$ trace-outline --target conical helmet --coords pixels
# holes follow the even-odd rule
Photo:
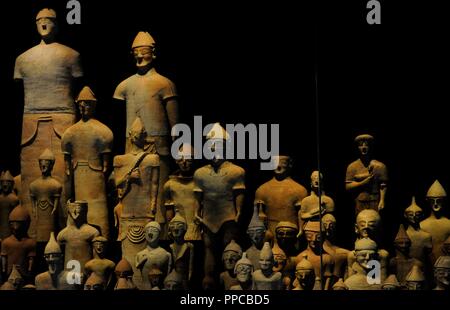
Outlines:
[[[399,241],[410,241],[411,243],[411,240],[407,234],[406,232],[403,224],[401,224],[399,228],[398,232],[394,241],[396,242]]]
[[[237,253],[240,256],[242,256],[242,249],[238,243],[236,243],[234,239],[232,240],[231,240],[225,248],[224,251],[224,253],[229,251]]]
[[[421,207],[417,205],[415,197],[413,195],[411,205],[405,209],[405,212],[418,212],[423,211]]]
[[[55,157],[53,153],[50,149],[46,148],[41,154],[38,159],[39,160],[44,160],[55,161]]]
[[[447,195],[445,190],[437,179],[435,181],[431,186],[428,191],[426,197],[432,198],[441,197],[446,197]]]
[[[234,271],[236,275],[238,266],[243,265],[249,266],[252,267],[252,271],[253,270],[253,266],[251,261],[247,258],[247,256],[246,252],[244,252],[241,259],[236,262],[234,270]]]
[[[425,277],[423,272],[419,266],[417,265],[413,265],[410,271],[407,275],[405,279],[408,282],[423,282],[425,281]]]
[[[37,15],[36,17],[36,21],[40,19],[45,18],[56,19],[56,13],[53,9],[45,8],[41,10],[40,10]]]
[[[54,254],[62,254],[61,248],[55,238],[54,232],[51,232],[49,241],[48,242],[45,248],[44,253],[45,255]]]
[[[304,254],[301,261],[296,265],[296,271],[303,270],[310,270],[314,271],[314,268],[310,261],[308,259],[306,254]]]
[[[9,171],[10,170],[5,170],[7,171],[2,172],[0,177],[0,181],[5,181],[14,182],[14,178]]]
[[[178,211],[177,209],[176,214],[171,220],[170,223],[174,223],[176,222],[183,223],[187,228],[187,223],[184,217],[180,214],[179,209]]]
[[[248,229],[255,228],[253,229],[260,228],[264,228],[265,230],[265,226],[262,220],[260,219],[258,209],[256,205],[255,204],[253,214],[250,222],[248,226]]]
[[[85,86],[83,88],[78,95],[78,96],[76,100],[77,103],[81,101],[91,101],[96,102],[97,100],[94,94],[90,88],[91,87]]]
[[[265,242],[260,252],[260,259],[262,259],[273,260],[274,258],[273,254],[272,249],[269,242]]]
[[[400,286],[400,285],[397,278],[395,274],[392,274],[388,276],[383,283],[382,287],[387,286],[393,286],[399,288]]]
[[[217,122],[216,124],[215,122],[210,130],[206,135],[206,139],[209,140],[228,140],[231,138],[230,137],[227,131]]]
[[[358,239],[355,243],[355,250],[357,251],[368,250],[372,250],[377,251],[378,247],[376,243],[376,242],[369,238],[360,238],[362,239]]]
[[[151,35],[147,32],[140,31],[136,36],[132,44],[132,49],[139,47],[146,46],[150,47],[154,47],[155,45],[155,41]]]

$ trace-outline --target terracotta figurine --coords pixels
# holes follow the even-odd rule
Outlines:
[[[230,287],[230,290],[251,290],[252,288],[252,282],[253,266],[251,262],[247,257],[245,252],[244,252],[241,259],[236,263],[234,272],[239,283],[240,284]]]
[[[434,265],[434,274],[435,278],[436,286],[433,290],[450,290],[450,256],[440,256],[436,261]]]
[[[260,252],[264,244],[264,240],[266,231],[266,228],[263,222],[260,218],[257,206],[254,206],[254,211],[251,220],[247,229],[247,234],[250,239],[252,244],[246,251],[248,259],[252,262],[254,269],[255,270],[259,269],[259,258]]]
[[[405,278],[405,286],[407,290],[424,290],[426,287],[426,279],[424,274],[420,266],[418,265],[413,265],[411,269]]]
[[[117,280],[114,290],[135,290],[136,288],[132,280],[133,276],[133,270],[131,266],[125,258],[122,258],[116,266],[115,271],[116,276]]]
[[[315,282],[315,274],[314,267],[309,260],[308,260],[306,255],[304,255],[300,262],[297,264],[295,273],[296,279],[295,284],[296,282],[296,286],[292,289],[295,290],[312,290],[314,286]]]
[[[386,278],[381,287],[383,291],[384,290],[397,290],[401,289],[401,285],[399,283],[395,274],[391,274]]]
[[[173,269],[170,274],[168,274],[166,278],[164,280],[164,290],[182,290],[184,289],[183,284],[183,276],[180,274],[174,269]]]
[[[106,253],[105,254],[108,241],[105,237],[101,236],[97,236],[92,240],[93,254],[93,259],[87,262],[84,268],[87,279],[93,273],[97,276],[98,280],[96,284],[99,286],[99,289],[104,290],[108,287],[113,273],[115,268],[115,263],[105,257]]]
[[[295,263],[288,262],[288,258],[284,251],[279,247],[278,243],[275,243],[272,249],[272,252],[274,256],[274,259],[275,263],[273,267],[273,271],[276,272],[281,272],[282,274],[282,285],[283,285],[282,289],[286,290],[290,290],[291,288],[292,278],[294,277],[293,274],[292,265]]]
[[[234,240],[230,240],[232,241],[225,247],[222,258],[224,266],[225,271],[220,274],[220,286],[225,290],[229,290],[232,286],[240,284],[239,283],[234,272],[237,261],[242,258],[242,250],[240,246]]]
[[[0,287],[0,290],[20,290],[23,288],[24,284],[24,280],[18,269],[20,269],[20,266],[16,265],[12,265],[12,270],[9,276],[7,281]]]
[[[152,290],[161,290],[164,286],[163,279],[163,274],[161,270],[155,265],[151,267],[148,274],[148,279]]]
[[[272,250],[270,246],[269,242],[265,242],[263,247],[260,253],[260,258],[259,262],[260,268],[252,273],[253,283],[253,290],[282,290],[282,276],[281,272],[273,272],[274,260]]]
[[[14,185],[14,179],[9,171],[1,172],[0,179],[0,240],[10,235],[10,231],[8,222],[8,218],[10,213],[19,203],[19,199],[13,191]]]

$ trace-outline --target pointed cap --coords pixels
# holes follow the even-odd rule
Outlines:
[[[431,186],[428,191],[426,197],[434,198],[435,197],[446,197],[447,195],[445,190],[442,186],[440,182],[437,180],[435,180],[435,181]]]
[[[286,259],[287,259],[287,255],[285,254],[284,250],[280,248],[277,242],[276,241],[272,249],[272,254],[273,252],[274,257],[280,257],[280,256],[285,258]]]
[[[421,207],[416,204],[416,200],[414,195],[412,198],[412,200],[411,205],[406,208],[405,211],[406,212],[410,211],[412,212],[423,211]]]
[[[92,243],[97,242],[108,243],[108,239],[103,236],[99,235],[100,236],[96,236],[92,241]]]
[[[46,148],[41,154],[38,159],[39,160],[46,160],[55,161],[55,157],[53,153],[50,149]]]
[[[75,102],[86,101],[92,101],[96,102],[97,100],[94,94],[90,88],[91,87],[85,86],[83,88],[78,95],[75,101]]]
[[[9,215],[9,221],[30,221],[30,216],[28,212],[25,207],[24,207],[19,204],[13,209]]]
[[[281,228],[291,228],[297,231],[298,231],[298,226],[295,224],[291,222],[285,221],[280,221],[277,225],[275,229],[275,231],[276,231]]]
[[[265,228],[264,222],[260,219],[258,209],[256,205],[255,204],[252,217],[250,222],[248,226],[248,229],[253,228]]]
[[[318,221],[308,221],[304,227],[303,231],[304,230],[305,231],[320,232],[320,222]]]
[[[23,278],[19,271],[20,267],[20,265],[15,265],[15,263],[12,267],[12,270],[8,278],[8,282],[14,283],[15,282],[18,280],[24,281],[23,280]]]
[[[237,253],[240,256],[242,256],[242,249],[238,243],[236,243],[234,239],[232,240],[231,240],[225,248],[224,251],[224,253],[229,251]]]
[[[132,44],[132,49],[139,47],[145,46],[154,47],[155,45],[155,41],[151,35],[147,32],[140,31],[136,36]]]
[[[5,170],[7,171],[2,172],[0,177],[0,181],[9,181],[14,182],[14,178],[9,171],[10,170]]]
[[[145,227],[144,226],[144,230],[146,230],[150,228],[151,227],[156,228],[160,233],[161,231],[161,227],[159,223],[155,221],[150,221],[152,222],[147,223]]]
[[[372,135],[368,134],[363,134],[356,136],[354,140],[357,144],[358,143],[362,141],[367,141],[371,142],[375,139],[374,138]]]
[[[314,268],[310,261],[308,259],[306,254],[304,254],[302,255],[302,259],[296,266],[296,270],[314,270]]]
[[[214,124],[210,130],[206,135],[206,139],[209,140],[229,140],[230,138],[228,133],[218,122]]]
[[[235,265],[234,272],[237,273],[237,267],[241,265],[245,265],[250,266],[253,268],[253,264],[252,263],[247,257],[247,256],[246,252],[244,252],[241,259],[237,261]]]
[[[269,243],[270,242],[265,242],[260,252],[260,258],[263,259],[272,259],[273,261],[273,254],[272,249]]]
[[[190,143],[183,143],[180,147],[178,151],[178,155],[182,158],[193,158],[195,153],[195,151],[193,147]]]
[[[397,278],[395,274],[390,274],[385,280],[382,285],[382,287],[387,286],[394,286],[399,288],[400,286],[400,285]]]
[[[187,225],[187,223],[184,217],[180,214],[179,210],[176,210],[176,215],[171,219],[170,223],[173,223],[178,222],[183,223],[186,227]]]
[[[335,290],[343,289],[344,290],[348,290],[348,288],[345,284],[342,278],[338,278],[340,279],[333,285],[332,289]]]
[[[407,234],[403,224],[401,224],[399,228],[398,232],[394,241],[408,240],[411,241],[411,240]]]
[[[376,251],[378,248],[376,242],[369,238],[360,238],[362,239],[358,239],[355,243],[355,249],[356,251],[363,250],[372,250]]]
[[[413,265],[410,271],[407,275],[405,279],[408,282],[423,282],[425,281],[425,277],[423,272],[419,266],[417,265]]]
[[[51,232],[50,234],[50,238],[46,246],[45,247],[44,253],[45,255],[52,254],[62,254],[62,251],[58,243],[55,238],[54,232]]]
[[[122,258],[116,266],[115,271],[117,273],[123,274],[126,273],[133,274],[133,270],[131,265],[129,263],[125,258]]]
[[[45,8],[41,10],[40,10],[37,15],[36,17],[36,21],[42,18],[47,18],[56,19],[56,13],[53,9]]]
[[[441,268],[450,269],[450,256],[440,256],[436,261],[434,265],[434,268]]]

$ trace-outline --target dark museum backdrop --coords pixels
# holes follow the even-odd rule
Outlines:
[[[427,210],[424,199],[427,189],[437,177],[449,192],[448,116],[444,109],[447,100],[446,75],[448,67],[444,10],[430,2],[416,5],[410,1],[382,1],[382,25],[366,24],[366,1],[281,1],[265,3],[258,1],[174,1],[81,1],[82,25],[68,25],[65,21],[66,1],[28,1],[2,2],[3,11],[2,56],[0,60],[0,86],[2,90],[0,169],[9,169],[15,174],[19,173],[20,137],[23,97],[12,79],[15,57],[39,42],[34,22],[35,14],[44,6],[56,7],[60,24],[59,41],[81,52],[86,84],[91,87],[99,100],[97,118],[113,129],[115,136],[115,154],[123,154],[125,115],[125,107],[115,104],[111,97],[118,83],[135,72],[133,60],[130,51],[131,43],[138,31],[149,31],[157,42],[157,70],[174,81],[178,88],[183,123],[192,123],[194,115],[202,115],[204,122],[239,123],[280,123],[281,150],[295,158],[294,178],[309,189],[309,174],[318,167],[318,158],[325,178],[325,192],[336,200],[339,244],[351,249],[353,240],[352,204],[344,190],[345,168],[357,155],[353,139],[356,134],[368,132],[376,137],[375,157],[388,165],[390,176],[384,228],[389,246],[398,226],[402,211],[410,204],[412,194],[416,195],[418,203]],[[271,173],[259,171],[259,161],[238,161],[247,171],[248,204],[249,211],[255,189],[271,177]]]

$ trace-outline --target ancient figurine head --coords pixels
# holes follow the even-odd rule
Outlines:
[[[141,148],[143,148],[145,144],[147,133],[140,117],[136,117],[130,128],[129,135],[130,142],[135,145]]]
[[[247,230],[247,234],[249,237],[253,245],[254,244],[259,250],[263,245],[265,236],[266,228],[263,222],[260,218],[258,213],[257,206],[254,206],[254,211],[250,222]]]
[[[348,288],[345,284],[342,278],[338,278],[340,279],[332,286],[332,290],[348,290]]]
[[[48,265],[48,272],[52,275],[59,274],[64,268],[64,260],[62,251],[58,243],[55,238],[54,233],[55,232],[51,232],[49,241],[48,242],[45,248],[44,253],[44,257]]]
[[[293,165],[293,162],[292,158],[288,156],[281,155],[276,157],[278,162],[277,166],[274,171],[274,175],[277,180],[283,180],[289,176],[290,176]]]
[[[322,230],[327,240],[328,239],[333,239],[336,229],[336,219],[332,214],[326,213],[322,218]]]
[[[259,261],[260,269],[264,272],[270,271],[271,272],[274,265],[274,258],[272,250],[270,245],[269,242],[265,242],[262,249],[261,249]]]
[[[154,221],[150,221],[152,222],[147,223],[145,227],[144,226],[145,237],[148,244],[152,246],[156,246],[158,243],[160,238],[161,228],[158,222]]]
[[[450,288],[450,256],[440,256],[436,261],[434,265],[434,273],[435,281],[437,285],[436,289],[442,289],[449,290]]]
[[[426,280],[423,272],[419,266],[417,265],[413,265],[410,271],[407,275],[405,279],[406,281],[406,286],[408,290],[424,290],[425,288],[425,282]]]
[[[241,259],[242,255],[242,249],[234,240],[230,240],[232,241],[225,247],[222,258],[225,270],[230,271],[234,271],[235,266],[238,260]]]
[[[149,282],[152,288],[158,287],[159,288],[163,287],[162,286],[163,274],[161,270],[155,265],[152,265],[149,271],[148,276]]]
[[[179,155],[179,159],[176,159],[176,163],[178,166],[181,173],[181,174],[185,175],[189,175],[193,172],[194,151],[193,147],[189,144],[185,143],[180,148],[178,153]]]
[[[97,99],[96,99],[94,94],[91,89],[87,86],[85,86],[80,92],[78,96],[75,101],[79,106],[80,116],[81,114],[82,119],[86,121],[87,120],[93,118],[97,102]]]
[[[169,236],[175,240],[176,241],[183,241],[187,230],[187,223],[184,217],[180,214],[178,210],[177,210],[176,214],[169,223],[168,228],[169,232]]]
[[[89,276],[85,283],[84,288],[84,290],[106,290],[104,280],[98,274],[94,272],[92,272]]]
[[[320,222],[318,221],[308,221],[305,226],[304,229],[306,239],[308,243],[308,246],[313,250],[319,250],[321,246],[322,237],[321,236]]]
[[[134,40],[132,44],[132,52],[135,59],[137,68],[140,69],[146,68],[150,66],[152,62],[156,57],[155,52],[155,42],[151,35],[147,32],[140,31],[137,35]]]
[[[96,236],[92,241],[93,250],[96,255],[100,258],[104,258],[105,256],[106,249],[108,244],[108,239],[102,236]]]
[[[358,135],[355,139],[355,141],[358,147],[359,152],[361,156],[366,156],[370,155],[371,149],[371,147],[373,143],[374,137],[368,134],[361,134],[363,135]]]
[[[39,157],[38,160],[40,169],[43,176],[50,176],[55,162],[55,157],[51,150],[47,148],[43,152]]]
[[[409,207],[405,209],[404,214],[405,219],[407,220],[409,224],[415,227],[420,224],[420,222],[423,218],[423,210],[416,204],[415,197],[412,197],[412,201],[410,206]]]
[[[285,250],[290,249],[296,245],[297,240],[298,228],[296,224],[290,222],[284,221],[280,221],[277,225],[275,229],[275,233],[277,242],[280,247]]]
[[[13,265],[12,268],[12,270],[8,278],[7,282],[8,282],[11,289],[16,290],[20,290],[25,282],[19,271],[20,269],[20,265]]]
[[[205,157],[209,159],[211,164],[214,169],[216,169],[225,161],[226,149],[225,150],[226,143],[231,139],[228,133],[219,123],[215,123],[206,135],[207,141],[205,145]]]
[[[174,269],[173,269],[171,273],[165,278],[164,283],[164,289],[167,290],[183,290],[183,278],[181,274],[179,273]]]
[[[234,269],[234,273],[236,274],[236,279],[241,283],[245,283],[250,282],[252,278],[253,266],[251,262],[247,257],[245,252],[244,252],[241,259],[237,262]]]
[[[398,290],[400,289],[400,285],[395,274],[390,274],[385,280],[382,285],[382,289],[385,290]]]
[[[370,263],[371,260],[378,260],[378,252],[377,254],[378,248],[376,242],[368,238],[358,239],[355,243],[355,248],[354,253],[356,258],[356,262],[363,268],[367,271],[371,270],[373,266]]]
[[[10,212],[9,217],[9,225],[12,235],[13,235],[19,240],[27,236],[27,232],[29,227],[30,221],[30,217],[28,212],[25,207],[21,206],[22,205],[18,205]]]
[[[57,30],[56,12],[53,9],[45,8],[38,12],[38,13],[36,17],[36,22],[37,30],[41,37],[44,41],[53,40],[56,34]]]
[[[0,176],[0,189],[2,193],[6,195],[12,192],[14,187],[14,179],[10,172],[8,170],[3,172],[2,172]]]
[[[132,267],[129,263],[125,258],[122,258],[120,262],[116,265],[115,272],[117,279],[118,279],[116,284],[114,290],[128,290],[135,289],[135,286],[132,280],[133,275],[133,271]]]
[[[69,201],[67,204],[68,213],[73,222],[76,226],[79,226],[86,223],[87,222],[88,202],[83,200],[79,200],[74,202],[73,203]]]
[[[274,264],[273,271],[276,272],[283,271],[287,264],[287,256],[283,250],[281,249],[277,243],[275,243],[272,249],[272,251],[274,258]]]
[[[445,189],[442,186],[438,180],[436,180],[431,186],[428,191],[426,197],[426,199],[431,207],[432,210],[435,215],[440,213],[444,206],[445,200],[447,196]]]
[[[304,255],[302,260],[296,265],[295,275],[298,282],[300,286],[304,289],[309,290],[313,288],[315,280],[315,273],[314,268],[310,261],[307,259],[307,255]]]
[[[401,224],[399,228],[398,232],[394,241],[394,245],[397,250],[405,255],[409,255],[409,251],[411,246],[411,240],[406,233],[406,232],[403,225]]]
[[[322,187],[323,176],[321,172],[320,174],[319,171],[313,171],[310,178],[311,178],[311,189],[315,191],[317,191],[319,188],[319,186]]]
[[[374,210],[370,209],[366,209],[357,214],[355,227],[357,235],[361,238],[369,238],[376,239],[381,220],[381,218],[378,212]]]

